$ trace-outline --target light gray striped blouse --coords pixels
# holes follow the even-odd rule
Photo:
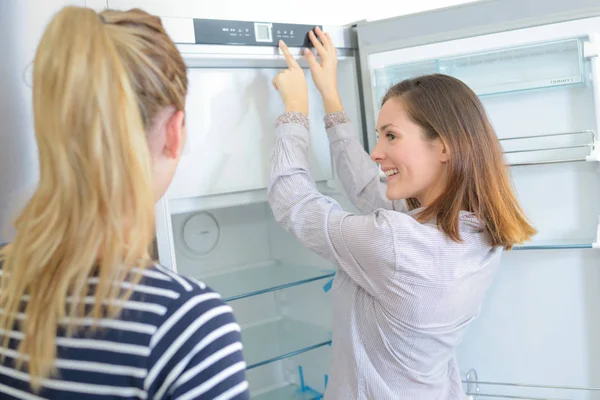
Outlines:
[[[472,214],[465,212],[460,216],[460,234],[465,242],[455,243],[436,227],[434,221],[422,224],[413,217],[419,210],[407,211],[404,202],[391,202],[385,198],[385,186],[379,180],[378,167],[370,158],[357,139],[355,132],[344,113],[326,115],[325,121],[337,173],[349,197],[363,215],[345,212],[336,201],[319,193],[310,174],[307,152],[309,140],[308,123],[302,115],[285,113],[279,118],[276,125],[277,140],[272,155],[272,167],[268,198],[276,220],[303,244],[339,267],[332,288],[333,304],[333,354],[326,400],[347,400],[356,399],[383,400],[392,399],[445,400],[464,398],[455,352],[468,326],[478,314],[485,294],[499,265],[502,247],[491,247],[482,225]]]

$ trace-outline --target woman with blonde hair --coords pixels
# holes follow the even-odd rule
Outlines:
[[[40,165],[40,179],[36,190],[15,223],[16,238],[0,251],[1,274],[0,289],[0,392],[3,398],[32,399],[60,399],[80,397],[98,399],[249,399],[239,328],[230,309],[218,295],[200,282],[185,278],[155,264],[149,254],[154,235],[154,204],[164,194],[174,174],[185,140],[185,102],[188,83],[186,65],[158,18],[140,10],[96,12],[88,8],[66,7],[56,14],[47,27],[36,52],[33,75],[33,106]]]
[[[321,58],[320,64],[309,50],[305,52],[316,87],[320,90],[326,111],[325,123],[338,176],[360,215],[344,211],[336,201],[319,193],[310,175],[308,159],[308,93],[304,74],[282,41],[280,45],[289,66],[272,81],[287,107],[276,123],[277,142],[273,151],[269,199],[275,218],[302,243],[339,266],[332,289],[333,315],[332,365],[325,399],[428,400],[452,400],[464,398],[455,352],[468,327],[478,314],[486,292],[500,263],[502,251],[529,239],[535,232],[520,207],[511,187],[498,140],[478,98],[463,82],[446,75],[429,75],[403,81],[391,87],[383,99],[377,123],[379,138],[370,158],[360,144],[338,96],[336,74],[336,50],[328,36],[316,28],[319,39],[311,32],[310,37]],[[379,168],[386,174],[386,184],[380,183]]]

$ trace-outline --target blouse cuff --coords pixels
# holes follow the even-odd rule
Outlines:
[[[332,127],[346,123],[349,123],[350,121],[345,112],[346,111],[338,111],[340,112],[335,112],[327,114],[324,118],[325,126],[326,129],[332,128]]]
[[[285,112],[278,117],[275,124],[275,129],[282,125],[291,123],[300,124],[308,130],[309,128],[309,122],[308,117],[304,114],[300,112]]]

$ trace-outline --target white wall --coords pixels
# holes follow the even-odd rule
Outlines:
[[[243,20],[333,25],[343,25],[362,20],[374,20],[450,6],[463,3],[473,2],[479,0],[423,0],[419,1],[385,0],[305,0],[301,1],[269,0],[124,0],[108,0],[111,7],[125,8],[142,5],[146,11],[164,16],[177,17],[188,17]]]

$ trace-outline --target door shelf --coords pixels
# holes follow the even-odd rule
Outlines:
[[[598,248],[599,244],[597,243],[593,243],[593,240],[566,240],[562,241],[534,241],[526,243],[523,245],[513,247],[513,250],[550,250],[573,249],[589,249]]]
[[[278,320],[242,329],[241,333],[245,359],[247,364],[247,369],[251,369],[284,359],[331,344],[331,333],[322,327],[315,325],[284,318]]]
[[[585,82],[584,54],[582,37],[553,41],[523,46],[512,47],[481,52],[428,60],[400,65],[392,65],[373,70],[378,101],[390,86],[403,80],[425,74],[438,73],[449,75],[459,79],[465,83],[479,96],[543,88],[547,88],[580,84]]]
[[[334,271],[307,266],[275,262],[261,264],[241,270],[235,270],[219,275],[199,279],[214,290],[221,294],[224,301],[232,301],[279,290],[320,280],[329,278],[334,275]]]
[[[311,389],[307,389],[303,391],[300,386],[291,384],[284,387],[279,388],[257,396],[252,397],[253,400],[315,400],[322,399],[323,395]]]
[[[570,162],[600,162],[600,142],[594,130],[580,130],[582,131],[564,132],[558,132],[525,136],[504,137],[499,139],[505,158],[506,164],[512,166],[518,166],[561,163]]]
[[[598,225],[596,229],[596,237],[589,239],[574,239],[552,240],[533,240],[522,245],[513,247],[513,250],[549,250],[572,249],[600,249],[600,216],[598,220]]]

